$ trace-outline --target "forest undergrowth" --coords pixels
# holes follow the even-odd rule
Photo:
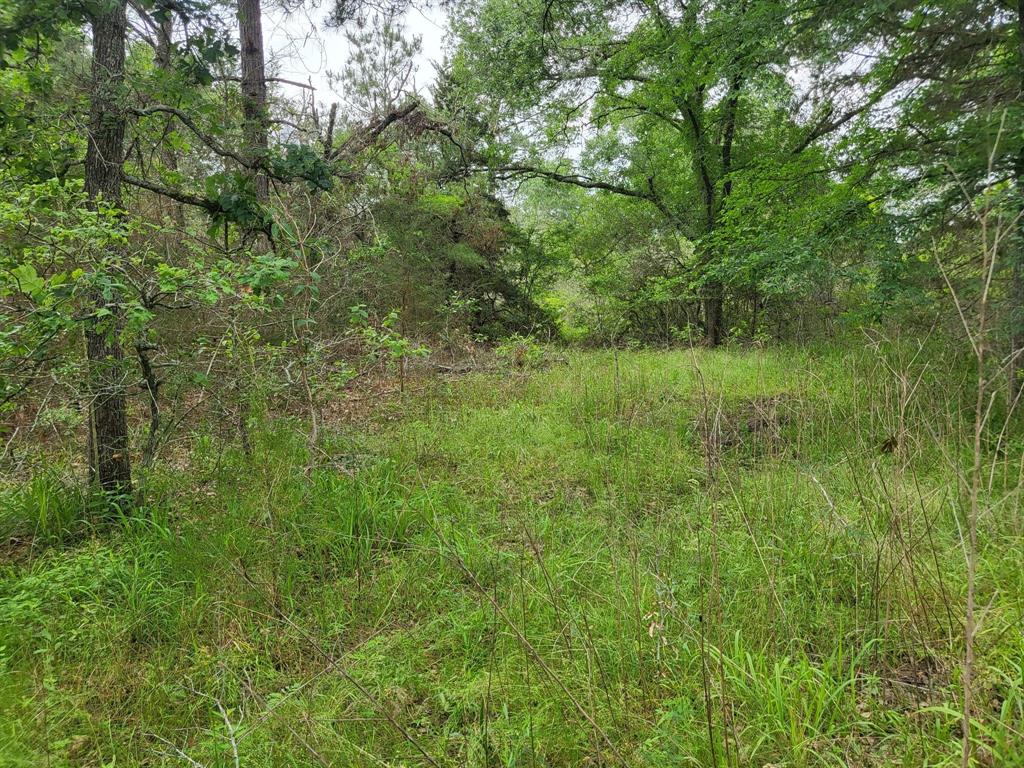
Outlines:
[[[884,766],[940,766],[960,764],[967,474],[972,456],[970,362],[932,350],[892,345],[869,352],[859,347],[567,352],[550,364],[425,378],[350,417],[324,420],[312,451],[307,424],[254,407],[248,419],[252,456],[212,425],[194,428],[173,459],[156,464],[141,482],[146,503],[119,517],[91,504],[57,451],[30,483],[11,484],[0,495],[0,765],[19,766]],[[976,758],[982,766],[1024,766],[1024,524],[1020,503],[1024,443],[1018,423],[993,415],[984,436],[984,478],[978,528],[974,686]]]

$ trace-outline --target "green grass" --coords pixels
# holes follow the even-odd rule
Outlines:
[[[162,468],[148,480],[145,508],[101,523],[85,497],[53,473],[0,497],[0,521],[20,543],[0,574],[0,765],[29,766],[239,765],[468,766],[958,766],[964,565],[960,528],[962,501],[952,466],[966,462],[959,361],[933,356],[927,363],[890,349],[888,365],[922,379],[903,408],[893,371],[863,352],[821,350],[577,353],[545,370],[427,382],[413,394],[383,405],[364,422],[330,429],[312,466],[301,424],[282,419],[255,433],[254,459],[200,431],[193,437],[187,470]],[[1024,524],[1017,487],[1023,441],[1011,431],[1009,447],[989,455],[994,481],[980,528],[979,604],[987,606],[980,636],[977,727],[979,765],[1024,766]],[[879,449],[903,424],[904,437],[895,453]]]

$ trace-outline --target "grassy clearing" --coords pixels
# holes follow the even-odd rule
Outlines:
[[[0,584],[0,763],[4,765],[91,765],[798,766],[953,765],[959,763],[959,672],[963,608],[962,496],[954,479],[964,460],[962,402],[950,398],[959,364],[890,350],[884,358],[827,350],[576,353],[549,369],[435,381],[381,407],[364,423],[334,427],[323,439],[324,454],[311,457],[299,424],[277,420],[255,431],[254,460],[202,433],[194,436],[188,468],[149,477],[149,506],[121,520],[98,523],[85,500],[55,472],[2,497],[4,526],[27,543],[7,553]],[[978,741],[985,761],[998,766],[1024,765],[1024,549],[1019,487],[1022,441],[991,436],[992,482],[980,533],[979,604],[987,607],[979,640]]]

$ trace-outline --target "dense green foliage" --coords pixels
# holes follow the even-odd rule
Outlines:
[[[255,0],[0,0],[0,765],[383,766],[1024,766],[1023,526],[1024,442],[1024,0],[445,0],[447,49],[428,90],[415,87],[421,39],[403,26],[408,0],[262,3]],[[344,38],[345,62],[317,87],[281,77],[268,17],[306,11]]]
[[[886,315],[894,299],[941,284],[935,258],[957,258],[936,245],[925,270],[907,265],[908,251],[930,246],[950,228],[976,227],[965,208],[976,205],[976,195],[1003,197],[1009,221],[1021,206],[1024,142],[1021,98],[1022,24],[1019,12],[1000,3],[816,3],[734,0],[709,3],[572,2],[483,0],[467,6],[456,25],[459,43],[453,66],[455,80],[472,95],[492,133],[480,148],[485,163],[507,177],[531,176],[590,190],[592,195],[543,194],[534,225],[569,243],[573,273],[587,275],[594,302],[615,301],[612,324],[590,328],[604,339],[624,333],[634,338],[669,340],[673,335],[751,338],[768,329],[787,337],[850,313]],[[1012,296],[1012,257],[1001,262],[1002,296]],[[505,66],[486,66],[496,51]]]

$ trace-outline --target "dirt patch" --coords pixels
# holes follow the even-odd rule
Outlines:
[[[0,563],[11,565],[21,564],[30,561],[36,546],[34,538],[30,535],[11,535],[0,538]]]
[[[715,453],[745,447],[752,447],[768,453],[776,453],[783,445],[783,428],[795,419],[796,405],[791,397],[781,394],[760,396],[729,403],[700,403],[694,423],[695,432],[704,451]]]
[[[950,683],[949,669],[936,657],[928,655],[917,658],[904,658],[894,665],[880,670],[878,674],[880,685],[880,698],[888,708],[899,710],[912,710],[927,706],[933,706],[945,702],[949,698],[947,689]]]

